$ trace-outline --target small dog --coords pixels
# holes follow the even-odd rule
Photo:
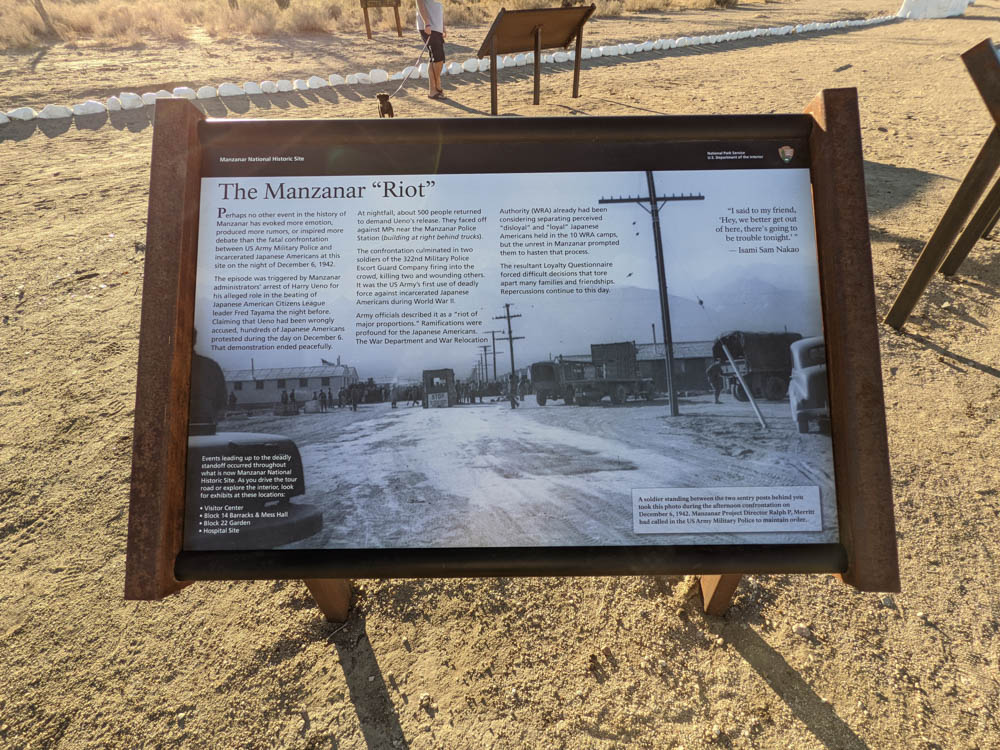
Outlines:
[[[390,118],[394,118],[394,111],[390,99],[390,95],[384,92],[376,94],[379,110],[379,117],[382,118],[386,117]]]

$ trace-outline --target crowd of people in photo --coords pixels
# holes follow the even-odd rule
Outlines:
[[[335,409],[350,409],[357,412],[359,405],[391,402],[393,409],[399,404],[423,407],[424,389],[420,384],[406,385],[377,384],[370,377],[367,382],[357,382],[340,388],[336,393],[329,387],[311,391],[303,388],[283,389],[280,394],[280,405],[275,403],[275,413],[288,416],[302,412],[325,413]],[[473,380],[455,383],[458,404],[471,404],[510,399],[510,379],[485,383]],[[515,377],[515,392],[520,401],[533,390],[527,376]],[[235,391],[230,391],[227,401],[228,412],[235,412],[240,406]],[[311,401],[314,406],[306,406]]]

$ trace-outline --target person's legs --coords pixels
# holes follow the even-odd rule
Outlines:
[[[443,62],[435,62],[430,66],[433,73],[433,88],[432,95],[439,95],[443,94],[442,80],[441,76],[443,67]]]
[[[435,31],[431,33],[428,43],[430,62],[428,73],[429,96],[432,98],[437,98],[443,95],[443,90],[441,78],[445,55],[444,50],[443,36],[438,32]]]

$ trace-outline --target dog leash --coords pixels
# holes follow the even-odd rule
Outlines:
[[[423,46],[411,70],[403,79],[397,88],[388,98],[390,99],[398,93],[417,69],[425,51],[427,51],[429,42],[429,36],[428,40],[424,42]]]

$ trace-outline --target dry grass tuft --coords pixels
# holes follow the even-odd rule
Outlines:
[[[356,0],[291,0],[283,10],[275,0],[239,0],[239,10],[230,9],[228,0],[184,0],[169,2],[165,0],[43,0],[46,8],[63,41],[88,39],[119,44],[136,44],[151,39],[184,40],[194,26],[202,26],[211,36],[230,38],[246,35],[267,36],[360,31],[364,25]],[[46,40],[45,27],[35,9],[25,0],[0,0],[0,49],[31,47]],[[558,3],[552,0],[444,0],[446,18],[452,26],[473,26],[489,24],[501,7],[512,9],[551,7]],[[680,7],[733,7],[738,0],[596,0],[599,16],[612,17],[628,12],[658,11]],[[371,14],[374,27],[387,29],[394,28],[394,16],[390,9],[372,9]],[[412,25],[412,7],[405,1],[400,11],[406,25]]]

